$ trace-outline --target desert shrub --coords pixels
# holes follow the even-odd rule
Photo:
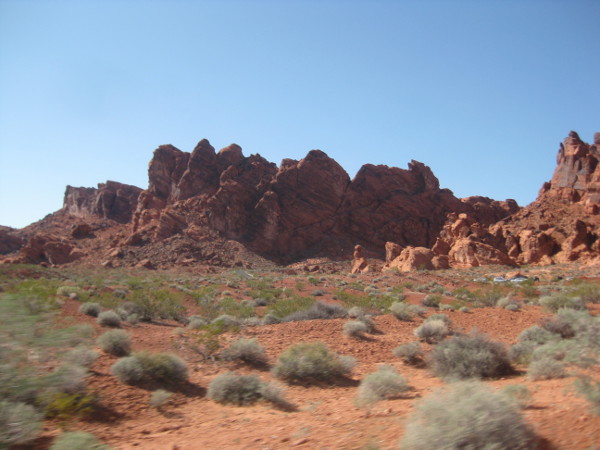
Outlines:
[[[79,346],[66,353],[63,359],[67,362],[72,364],[79,365],[83,367],[90,367],[96,360],[100,356],[97,352],[88,348],[84,346]]]
[[[265,325],[269,325],[274,324],[281,323],[281,319],[273,314],[269,313],[270,314],[267,314],[263,317],[262,322]]]
[[[594,380],[589,377],[585,376],[580,376],[575,382],[574,386],[577,392],[587,400],[592,410],[595,414],[600,416],[600,381]]]
[[[36,438],[42,426],[42,416],[33,406],[20,402],[11,402],[2,400],[0,403],[0,448],[8,448],[15,444],[20,444],[25,443]]]
[[[101,349],[107,353],[116,356],[126,356],[130,354],[131,350],[131,341],[128,333],[123,330],[110,330],[101,335],[97,340],[97,342]]]
[[[151,396],[149,402],[150,406],[160,410],[164,405],[166,405],[169,400],[172,396],[172,393],[162,389],[157,389],[159,390],[154,391]]]
[[[298,343],[287,349],[280,355],[276,364],[273,370],[273,374],[277,377],[291,381],[328,381],[348,375],[356,364],[354,358],[339,355],[329,350],[327,346],[321,342],[311,342],[309,343]]]
[[[296,409],[296,406],[285,398],[285,389],[278,384],[271,382],[267,383],[263,383],[261,394],[264,399],[272,403],[272,404],[280,409],[291,411]]]
[[[564,367],[564,363],[555,359],[549,357],[534,359],[530,364],[527,370],[527,375],[530,380],[545,380],[549,379],[562,378],[566,376],[566,372]]]
[[[570,294],[580,298],[585,303],[600,303],[600,285],[596,284],[581,284],[573,289]]]
[[[438,294],[428,294],[421,300],[421,304],[424,306],[429,307],[435,307],[435,308],[439,307],[440,301],[441,303],[442,296]]]
[[[494,286],[488,289],[478,290],[474,293],[472,300],[476,305],[483,306],[491,307],[495,306],[498,301],[504,296],[502,289],[498,286]]]
[[[101,305],[97,303],[90,302],[86,302],[81,304],[79,308],[79,312],[93,317],[98,317],[102,309]]]
[[[308,309],[316,301],[311,297],[306,297],[294,296],[289,298],[282,298],[278,299],[272,304],[268,306],[266,313],[271,314],[281,319],[295,312]]]
[[[450,334],[449,328],[444,321],[440,320],[430,320],[424,322],[418,327],[414,330],[414,334],[421,340],[431,344],[436,343],[440,341]]]
[[[188,328],[193,330],[198,329],[208,324],[209,322],[204,318],[197,316],[191,316],[187,325],[187,329]]]
[[[425,398],[417,404],[415,412],[409,416],[404,436],[400,443],[401,449],[414,450],[447,449],[477,449],[522,450],[535,448],[535,436],[526,424],[514,401],[502,394],[495,392],[480,382],[462,382],[452,384],[444,389],[438,390]]]
[[[546,330],[554,334],[559,335],[562,339],[574,337],[575,333],[574,329],[568,321],[564,318],[556,316],[552,318],[546,318],[541,322],[541,326]]]
[[[50,450],[110,450],[109,446],[103,444],[97,437],[90,433],[81,431],[75,431],[73,432],[65,432],[58,437],[50,448]]]
[[[435,346],[429,354],[428,362],[435,375],[444,378],[454,379],[498,377],[511,372],[512,370],[505,347],[500,343],[491,340],[483,334],[476,332],[467,335],[455,336]]]
[[[83,417],[90,416],[93,412],[96,405],[96,397],[84,391],[72,393],[61,392],[47,393],[39,399],[44,403],[44,410],[46,418],[55,418],[63,422],[69,421],[76,417]]]
[[[502,388],[500,392],[510,398],[521,408],[528,408],[531,404],[531,393],[528,388],[524,385],[518,384],[513,385],[508,385]]]
[[[267,360],[264,347],[255,339],[250,339],[240,338],[232,343],[228,348],[222,351],[221,355],[222,359],[233,361],[241,361],[253,365],[262,365],[266,364]]]
[[[207,393],[208,398],[218,403],[226,404],[245,405],[249,405],[257,402],[262,396],[262,392],[263,382],[256,375],[239,375],[233,372],[228,372],[218,376],[209,383]]]
[[[153,353],[141,352],[120,359],[111,367],[111,373],[117,377],[120,381],[129,384],[133,384],[144,382],[179,383],[188,380],[188,371],[186,363],[180,358],[175,355],[167,353]]]
[[[372,292],[370,295],[358,294],[344,290],[336,290],[334,293],[339,300],[347,307],[360,307],[364,312],[383,313],[388,310],[392,303],[403,300],[403,294],[391,295],[374,295]],[[351,284],[350,288],[362,290],[362,286],[352,286]]]
[[[453,306],[454,305],[449,304],[440,304],[439,306],[439,310],[442,311],[453,311],[457,309]]]
[[[121,323],[121,319],[117,313],[111,310],[102,312],[98,316],[97,321],[101,326],[112,327],[119,327]]]
[[[449,327],[451,326],[451,320],[448,315],[440,313],[435,313],[437,314],[433,314],[425,319],[425,322],[437,320],[441,320],[442,321]]]
[[[468,313],[470,312],[470,308],[466,306],[463,306],[459,308],[459,311],[464,313]]]
[[[344,323],[343,328],[343,334],[349,337],[358,338],[363,337],[363,335],[367,330],[367,325],[363,322],[359,320],[352,320]]]
[[[352,306],[348,311],[348,317],[353,318],[357,318],[362,316],[365,314],[364,310],[360,307],[356,306]]]
[[[371,315],[363,315],[358,318],[358,321],[362,322],[365,325],[367,334],[368,333],[375,333],[376,331],[376,325]]]
[[[530,341],[536,344],[540,345],[550,341],[557,337],[552,333],[537,325],[532,326],[522,331],[519,335],[517,339],[520,342],[526,341]]]
[[[564,308],[576,309],[580,310],[585,308],[585,302],[579,297],[572,297],[567,294],[563,293],[556,293],[551,295],[541,297],[539,300],[539,304],[549,311],[554,313],[558,311],[559,309]]]
[[[320,301],[314,303],[307,309],[294,312],[286,316],[281,320],[284,322],[300,321],[309,320],[342,318],[347,317],[347,312],[345,308],[339,305],[325,303]]]
[[[81,393],[85,391],[86,387],[85,379],[88,374],[87,369],[79,365],[66,363],[58,367],[51,373],[44,377],[43,383],[46,391],[53,393]]]
[[[515,302],[516,303],[510,303],[507,305],[503,308],[509,311],[516,311],[520,310],[521,307],[520,304]]]
[[[401,302],[394,302],[390,307],[391,312],[398,320],[405,321],[411,321],[413,317],[413,311],[410,304],[405,303]]]
[[[226,314],[222,314],[211,321],[211,324],[219,324],[226,328],[230,328],[239,326],[240,323],[239,323],[238,319],[230,315]]]
[[[521,364],[529,364],[532,358],[533,353],[539,346],[557,339],[557,335],[537,325],[535,325],[522,331],[517,338],[518,342],[510,347],[509,356],[511,361]]]
[[[421,365],[423,362],[424,353],[419,343],[417,342],[412,342],[408,343],[402,344],[392,350],[393,355],[402,359],[405,364],[416,366]]]
[[[389,365],[381,365],[377,371],[369,374],[361,381],[356,395],[355,402],[358,406],[369,406],[376,402],[386,399],[393,398],[401,394],[409,389],[406,379],[399,374],[393,366]]]
[[[150,321],[158,319],[170,319],[180,321],[185,320],[185,309],[182,304],[183,300],[183,294],[178,292],[172,292],[166,289],[144,289],[142,290],[134,290],[130,296],[130,302],[135,306],[135,312],[142,321]]]

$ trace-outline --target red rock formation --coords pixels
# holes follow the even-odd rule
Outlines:
[[[25,244],[25,240],[18,234],[16,230],[9,227],[0,226],[0,254],[8,254],[14,252],[18,250]]]
[[[366,258],[364,255],[364,251],[363,246],[357,245],[354,247],[353,260],[351,271],[352,274],[363,273],[369,272],[369,266]]]
[[[84,256],[84,254],[67,240],[59,236],[39,233],[32,237],[20,251],[19,256],[15,262],[32,263],[49,262],[47,263],[59,265],[72,262]]]
[[[140,188],[112,181],[98,184],[98,188],[91,188],[67,186],[64,198],[63,209],[67,213],[77,217],[86,217],[95,216],[114,220],[121,223],[127,223],[131,221],[132,215],[135,210],[139,195],[142,191]]]

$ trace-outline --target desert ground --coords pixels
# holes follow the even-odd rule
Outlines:
[[[86,431],[114,449],[277,449],[290,448],[355,449],[398,448],[408,420],[422,400],[453,381],[433,373],[429,356],[437,343],[420,342],[425,355],[421,364],[409,364],[391,351],[400,345],[420,341],[414,332],[430,315],[442,313],[449,317],[451,334],[440,341],[477,330],[509,350],[525,329],[551,321],[556,309],[544,298],[585,298],[583,305],[594,321],[600,311],[600,268],[592,265],[566,264],[543,267],[521,267],[518,272],[529,279],[522,282],[498,281],[518,274],[504,266],[403,273],[392,271],[349,275],[351,261],[334,263],[316,260],[305,264],[260,270],[225,269],[215,273],[197,273],[191,268],[169,271],[68,267],[57,269],[23,265],[0,265],[0,295],[3,303],[2,346],[15,352],[4,365],[5,399],[13,401],[22,380],[46,378],[66,361],[87,367],[77,388],[62,402],[40,401],[44,387],[32,395],[38,400],[21,400],[36,406],[41,426],[35,438],[13,447],[21,449],[48,449],[67,432]],[[561,364],[561,373],[533,376],[527,365],[513,359],[511,373],[483,378],[482,382],[498,393],[515,384],[524,396],[517,409],[536,438],[529,446],[545,449],[595,449],[600,445],[600,416],[594,413],[594,404],[574,387],[581,375],[599,381],[598,361],[582,364],[554,351],[552,358]],[[104,351],[96,339],[113,327],[101,326],[97,318],[81,312],[85,303],[97,303],[103,311],[114,310],[122,317],[117,328],[129,334],[133,354],[163,352],[178,355],[186,364],[189,378],[180,382],[167,379],[130,383],[120,382],[111,369],[120,358]],[[297,343],[322,342],[335,353],[356,358],[356,366],[345,376],[322,380],[289,380],[275,376],[273,370],[282,352]],[[223,404],[208,397],[208,386],[217,376],[231,371],[244,375],[255,375],[263,382],[273,381],[284,390],[285,406],[262,399],[247,405]],[[408,385],[396,395],[361,404],[357,397],[361,381],[382,364],[392,365]],[[350,317],[281,321],[286,314],[305,310],[316,302],[340,306],[335,311],[369,314],[376,330],[351,336],[343,330]],[[224,357],[231,344],[240,338],[255,339],[265,350],[266,360],[259,365]],[[393,302],[414,305],[409,320],[399,320],[389,310]],[[123,311],[135,304],[147,306],[149,317],[132,317]],[[71,328],[71,337],[45,342],[46,333]],[[73,356],[72,348],[82,348],[98,357],[85,363]],[[224,314],[234,319],[231,326],[212,326]],[[426,298],[439,301],[439,306],[422,306]],[[170,392],[163,399],[153,396],[157,390]],[[28,306],[18,314],[15,304]]]

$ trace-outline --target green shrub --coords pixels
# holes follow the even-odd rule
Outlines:
[[[232,343],[229,348],[222,351],[221,356],[223,360],[237,361],[241,361],[251,365],[266,365],[267,359],[264,347],[260,345],[256,339],[250,339],[240,338]]]
[[[96,361],[99,356],[97,352],[88,348],[84,346],[79,346],[66,353],[64,359],[66,362],[88,368]]]
[[[531,394],[528,388],[525,385],[517,384],[515,385],[508,385],[502,388],[500,392],[510,398],[521,408],[528,408],[531,404]]]
[[[594,380],[589,377],[584,376],[580,376],[575,382],[575,387],[576,391],[588,401],[592,410],[595,414],[600,416],[600,381]]]
[[[389,365],[382,365],[374,372],[367,375],[360,383],[355,400],[356,406],[369,406],[376,402],[386,399],[394,398],[398,396],[409,389],[406,379],[399,374],[393,366]]]
[[[512,372],[512,370],[506,350],[503,344],[491,340],[486,336],[475,331],[468,335],[455,336],[435,346],[429,354],[428,362],[435,375],[444,378],[454,379],[498,377]]]
[[[562,293],[557,293],[548,296],[544,296],[539,299],[539,304],[549,311],[554,313],[558,311],[559,309],[564,308],[576,309],[580,310],[585,308],[585,302],[581,298],[577,297],[572,297],[566,294]]]
[[[90,302],[86,302],[81,304],[79,308],[79,312],[93,317],[98,317],[102,309],[101,305],[97,303]]]
[[[164,289],[145,289],[141,290],[134,290],[130,296],[130,301],[135,307],[135,312],[142,321],[150,321],[158,319],[170,319],[180,321],[185,320],[185,309],[182,304],[183,300],[183,294],[174,292]]]
[[[112,327],[119,327],[121,324],[121,320],[119,316],[116,312],[111,310],[102,312],[98,316],[97,321],[101,326]]]
[[[262,396],[263,382],[256,375],[239,375],[233,372],[227,372],[216,377],[209,383],[207,393],[208,398],[218,403],[226,404],[245,405],[255,404]]]
[[[444,389],[436,391],[418,403],[415,412],[409,417],[404,436],[400,443],[400,448],[408,450],[457,449],[527,450],[535,447],[535,436],[526,424],[514,401],[499,393],[495,392],[480,382],[463,382],[453,384]]]
[[[309,320],[324,319],[326,320],[330,319],[347,317],[347,313],[346,309],[339,305],[320,302],[316,302],[307,309],[294,312],[286,316],[281,320],[284,322],[300,321]]]
[[[411,342],[409,343],[402,344],[392,350],[393,355],[402,359],[404,363],[414,366],[420,366],[423,362],[424,353],[419,343],[417,342]]]
[[[2,400],[0,403],[0,448],[7,448],[13,445],[25,443],[36,438],[42,426],[42,415],[36,411],[34,407],[24,403],[18,402],[11,402]]]
[[[223,314],[212,320],[211,324],[219,324],[226,328],[229,328],[238,327],[240,323],[237,318],[227,314]]]
[[[343,332],[346,336],[355,338],[359,338],[363,337],[364,333],[367,332],[367,325],[363,322],[359,320],[352,320],[344,323],[343,328]]]
[[[141,352],[120,359],[111,367],[111,373],[117,377],[120,381],[129,384],[133,384],[144,382],[179,383],[186,381],[188,378],[188,371],[186,363],[180,358],[175,355],[167,353],[153,353]]]
[[[440,301],[441,303],[442,296],[438,294],[428,294],[421,300],[421,304],[424,306],[429,307],[435,307],[435,308],[439,307]]]
[[[401,302],[394,302],[390,307],[391,312],[398,320],[405,321],[411,321],[413,317],[413,311],[410,304],[405,303]]]
[[[561,362],[549,357],[536,359],[531,362],[528,368],[527,373],[528,378],[535,381],[538,380],[545,380],[565,377],[567,375],[564,367],[564,363]]]
[[[98,339],[97,342],[101,349],[107,353],[116,356],[128,356],[131,352],[131,341],[128,333],[122,330],[110,330],[101,335]]]
[[[149,402],[150,406],[160,410],[164,406],[165,406],[173,394],[172,393],[162,389],[157,389],[159,390],[154,391],[151,396]]]
[[[109,446],[105,445],[92,434],[87,432],[79,431],[75,431],[73,432],[66,432],[56,439],[50,449],[51,450],[110,450]]]
[[[444,321],[439,319],[437,320],[431,320],[423,322],[420,326],[415,329],[414,332],[415,336],[421,340],[431,344],[439,342],[450,334],[450,330]]]
[[[348,375],[356,364],[354,358],[344,356],[340,356],[330,351],[324,343],[320,342],[312,342],[308,343],[298,343],[287,349],[279,356],[277,363],[273,369],[273,374],[277,377],[294,382],[330,381]]]

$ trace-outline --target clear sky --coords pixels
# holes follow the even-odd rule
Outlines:
[[[169,143],[190,152],[199,140],[206,137],[217,150],[234,142],[241,145],[246,155],[257,153],[278,164],[285,157],[300,159],[311,149],[321,149],[340,163],[352,177],[364,162],[403,167],[413,158],[430,166],[442,185],[460,197],[482,195],[498,199],[513,198],[523,205],[534,200],[543,182],[551,179],[559,143],[573,128],[588,143],[600,128],[600,0],[441,0],[437,1],[347,0],[212,1],[172,0],[0,0],[0,224],[22,227],[61,207],[65,186],[93,186],[108,179],[147,188],[147,165],[156,146]]]

